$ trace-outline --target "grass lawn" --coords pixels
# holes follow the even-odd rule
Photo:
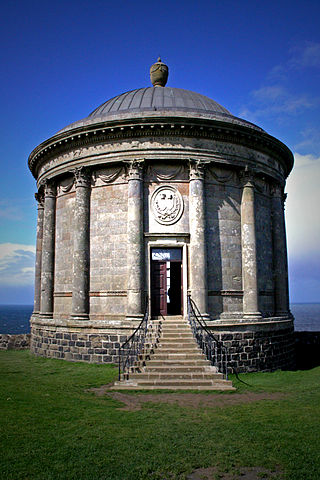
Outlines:
[[[271,478],[285,478],[297,480],[320,479],[320,367],[307,371],[266,373],[240,375],[250,386],[240,383],[233,377],[234,386],[238,389],[236,393],[197,393],[202,396],[219,396],[219,405],[194,407],[153,401],[142,403],[139,410],[122,410],[123,404],[108,395],[100,397],[87,390],[113,381],[117,373],[115,367],[104,365],[94,365],[34,357],[27,351],[0,352],[1,385],[0,390],[0,478],[10,480],[26,479],[111,480],[144,479],[148,480],[185,479],[198,468],[216,467],[217,478],[225,472],[237,474],[242,467],[262,467],[282,473]],[[248,392],[281,392],[281,395],[270,396],[265,399],[246,401],[236,404],[220,402],[232,395],[247,397]]]

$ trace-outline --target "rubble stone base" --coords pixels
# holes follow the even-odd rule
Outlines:
[[[30,334],[0,334],[0,350],[20,350],[29,349],[30,347]]]
[[[230,325],[211,323],[210,327],[215,336],[228,348],[230,372],[233,366],[239,372],[270,371],[278,369],[293,369],[295,365],[295,341],[292,317],[285,319],[254,323],[239,323]],[[132,329],[125,328],[105,329],[83,328],[71,329],[66,326],[40,325],[36,323],[32,325],[31,344],[31,350],[34,354],[47,357],[64,359],[70,361],[81,361],[95,363],[118,363],[118,348],[128,337],[132,333]]]

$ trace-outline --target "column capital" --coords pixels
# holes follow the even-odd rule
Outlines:
[[[34,194],[36,200],[38,204],[38,209],[43,209],[44,207],[44,195],[43,191],[40,191],[40,190]]]
[[[44,197],[47,198],[49,197],[54,198],[56,197],[56,185],[54,181],[46,179],[43,184],[44,188]]]
[[[91,179],[92,177],[91,172],[88,168],[81,166],[82,167],[78,167],[73,170],[75,184],[75,188],[81,187],[90,188],[91,186]]]
[[[285,204],[287,197],[287,193],[284,193],[284,189],[282,185],[278,183],[273,183],[271,186],[271,192],[272,198],[277,199],[277,198],[281,200],[282,205],[283,209],[285,208]]]
[[[144,164],[145,163],[144,159],[133,159],[135,160],[126,161],[124,162],[126,166],[127,172],[127,177],[128,181],[133,180],[142,180],[143,176]]]
[[[205,175],[206,165],[210,162],[206,161],[189,159],[189,173],[190,181],[193,180],[199,180],[203,181],[205,177]]]
[[[275,182],[271,184],[271,194],[273,197],[277,197],[282,198],[283,194],[283,190],[282,186],[278,183],[275,183]]]
[[[245,169],[240,171],[239,173],[239,177],[242,183],[242,186],[245,187],[254,188],[255,186],[255,173],[253,169],[246,167],[245,168]]]

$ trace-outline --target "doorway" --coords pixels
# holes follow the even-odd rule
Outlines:
[[[152,317],[171,315],[182,315],[183,284],[182,275],[182,248],[151,248],[151,313]]]

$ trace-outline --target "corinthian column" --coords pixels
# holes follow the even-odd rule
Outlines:
[[[244,182],[241,205],[241,234],[242,256],[242,271],[243,293],[243,317],[256,319],[261,318],[261,313],[259,312],[258,301],[257,260],[256,251],[255,211],[254,186],[253,179],[250,174],[245,173],[244,178]]]
[[[56,188],[53,182],[47,181],[46,180],[44,192],[44,207],[43,230],[42,248],[41,271],[41,303],[40,308],[41,312],[41,316],[52,317],[53,315],[53,303],[54,281],[54,265],[55,243],[55,227],[56,193]]]
[[[287,255],[284,210],[284,195],[281,186],[275,184],[272,188],[272,227],[273,249],[274,290],[275,308],[275,315],[279,316],[288,315],[289,311],[288,278]]]
[[[190,243],[190,277],[191,295],[193,300],[196,304],[202,316],[209,317],[207,310],[208,299],[207,284],[207,258],[205,218],[205,200],[204,187],[205,165],[197,161],[190,163],[189,206]]]
[[[37,314],[40,313],[41,291],[41,273],[42,251],[43,232],[44,210],[44,199],[43,192],[39,192],[34,194],[38,204],[37,231],[36,244],[35,278],[35,284],[34,303],[34,307],[33,314]]]
[[[74,170],[76,196],[75,200],[74,221],[74,240],[73,263],[73,280],[72,303],[72,312],[71,316],[79,320],[83,320],[89,318],[89,307],[90,259],[90,205],[91,183],[91,174],[85,168],[81,167]]]
[[[140,319],[143,313],[143,300],[144,282],[143,278],[144,268],[143,229],[143,161],[133,161],[128,163],[128,214],[127,227],[128,249],[127,255],[128,267],[127,309],[127,317],[130,319]]]

